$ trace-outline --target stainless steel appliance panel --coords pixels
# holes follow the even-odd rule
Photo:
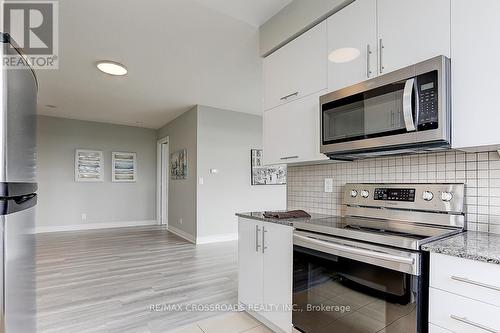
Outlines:
[[[1,216],[2,234],[0,241],[3,249],[2,264],[0,267],[3,271],[1,275],[4,295],[3,300],[2,323],[1,332],[12,333],[36,333],[36,296],[35,287],[36,283],[35,266],[35,207],[31,208],[7,215]]]
[[[293,326],[303,332],[310,333],[332,332],[339,333],[366,332],[427,333],[427,312],[425,299],[428,287],[425,276],[413,275],[374,264],[367,263],[370,259],[364,256],[360,256],[364,260],[359,261],[344,253],[331,253],[294,244],[293,301],[296,307],[292,315]]]
[[[465,187],[463,183],[445,183],[425,184],[421,183],[391,184],[380,184],[368,183],[355,184],[349,183],[344,186],[343,204],[350,205],[368,207],[379,207],[440,212],[453,212],[460,213],[464,211],[464,205]],[[397,189],[410,191],[414,190],[412,200],[405,201],[401,200],[381,199],[375,200],[375,192],[382,189]],[[395,212],[387,211],[388,218]]]
[[[23,68],[9,68],[2,65],[0,73],[0,129],[0,182],[35,182],[36,160],[36,119],[37,85],[36,79],[31,69],[27,66]],[[6,53],[6,48],[11,47],[11,44],[2,42],[2,54]]]
[[[449,146],[451,142],[450,92],[449,90],[450,60],[443,55],[357,84],[325,95],[320,97],[320,151],[332,158],[349,159],[364,158],[371,154],[385,154],[390,150],[392,154],[396,150],[413,151],[442,149]],[[437,119],[432,118],[429,124],[421,122],[437,109],[438,115]],[[432,85],[427,85],[424,81],[432,77]]]

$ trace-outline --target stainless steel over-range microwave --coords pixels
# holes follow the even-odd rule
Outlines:
[[[320,151],[333,159],[349,160],[380,155],[408,152],[436,150],[450,147],[451,138],[450,60],[442,55],[428,60],[363,82],[325,95],[320,97],[320,118],[321,134]]]

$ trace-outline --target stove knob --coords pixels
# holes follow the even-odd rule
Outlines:
[[[422,198],[426,201],[430,201],[432,200],[434,196],[432,192],[428,191],[424,191],[422,195]]]
[[[441,196],[442,201],[448,202],[452,200],[453,196],[454,195],[450,192],[443,192],[442,191]]]
[[[351,194],[350,192],[351,197],[355,198],[355,196],[356,198],[358,194],[357,190],[351,190]]]
[[[368,198],[369,196],[369,191],[365,190],[361,191],[361,196],[364,198]]]

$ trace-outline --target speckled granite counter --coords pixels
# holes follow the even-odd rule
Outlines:
[[[338,217],[320,214],[311,214],[311,218],[297,218],[285,219],[267,218],[263,216],[263,212],[251,212],[247,213],[237,213],[236,216],[244,218],[262,221],[272,223],[280,224],[284,225],[293,226],[293,223],[302,222],[324,224],[326,220],[331,219],[337,221]]]
[[[447,238],[423,245],[422,249],[426,251],[448,255],[463,258],[487,262],[495,264],[500,264],[500,234],[494,234],[469,231]]]

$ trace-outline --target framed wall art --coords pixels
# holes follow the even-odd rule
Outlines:
[[[187,179],[188,175],[187,149],[182,149],[171,154],[170,159],[170,175],[172,180]]]
[[[262,166],[262,150],[258,149],[251,149],[251,185],[282,185],[286,184],[287,169],[286,164]]]
[[[103,176],[104,161],[103,160],[103,152],[98,150],[76,149],[75,154],[75,181],[80,182],[98,182],[103,181],[104,177]]]
[[[112,152],[112,182],[135,182],[137,175],[137,154],[132,152]]]

